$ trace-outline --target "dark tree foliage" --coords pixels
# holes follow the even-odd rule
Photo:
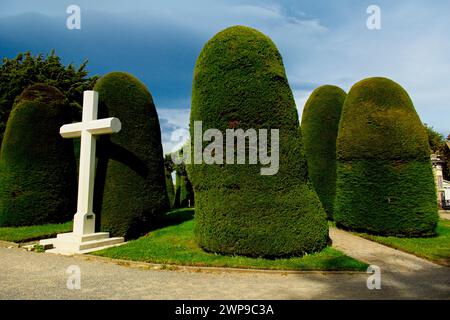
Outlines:
[[[76,191],[77,183],[75,158],[72,139],[63,139],[59,134],[59,130],[62,125],[70,122],[70,117],[64,96],[59,90],[54,87],[42,84],[35,84],[25,90],[17,99],[8,121],[0,154],[0,226],[14,226],[37,225],[49,223],[59,223],[69,221],[76,211]]]
[[[62,92],[69,102],[71,110],[75,117],[80,113],[82,101],[83,91],[92,89],[97,77],[88,77],[88,73],[86,70],[87,60],[77,68],[72,64],[65,66],[62,63],[60,58],[53,51],[48,55],[39,54],[34,56],[29,52],[19,54],[13,59],[4,58],[0,66],[0,146],[2,140],[8,118],[12,108],[15,98],[27,87],[35,83],[41,83],[53,86],[57,88]]]
[[[175,166],[176,166],[172,159],[171,154],[166,154],[164,157],[164,165],[166,170],[171,173],[175,170]]]
[[[104,76],[97,81],[94,90],[99,93],[99,117],[116,117],[122,122],[122,130],[118,133],[107,136],[101,137],[98,144],[98,166],[96,180],[96,204],[95,213],[99,214],[100,227],[104,231],[108,231],[115,236],[124,236],[128,238],[135,238],[147,232],[158,223],[160,216],[169,209],[169,205],[166,187],[164,160],[161,142],[161,134],[158,116],[152,97],[145,85],[132,75],[121,72],[113,72]]]
[[[203,121],[203,131],[213,127],[225,133],[227,129],[280,129],[279,151],[280,165],[278,173],[273,175],[261,175],[262,164],[211,164],[193,164],[188,166],[189,174],[195,193],[195,235],[200,245],[208,251],[238,255],[274,257],[300,255],[321,250],[327,245],[328,233],[326,214],[314,190],[308,182],[306,163],[302,148],[298,114],[279,51],[270,39],[256,30],[246,27],[236,26],[224,30],[207,42],[197,60],[194,75],[190,121],[192,138],[194,121]]]
[[[433,127],[426,124],[424,124],[426,128],[428,136],[428,140],[429,142],[431,153],[435,153],[440,154],[445,150],[446,146],[446,142],[443,135],[439,132],[435,131]]]
[[[436,192],[432,170],[427,132],[418,115],[408,94],[400,85],[386,78],[369,78],[356,83],[349,92],[343,107],[337,141],[337,184],[334,216],[337,224],[346,228],[382,235],[387,235],[411,237],[433,235],[438,221]]]

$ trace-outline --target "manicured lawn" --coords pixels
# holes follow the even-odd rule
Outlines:
[[[387,237],[377,236],[359,233],[357,235],[373,241],[375,241],[393,248],[404,251],[429,260],[433,261],[442,265],[450,266],[450,221],[446,220],[440,220],[437,230],[438,236],[427,238],[409,238]]]
[[[94,254],[107,257],[121,259],[173,265],[208,266],[288,270],[340,270],[365,271],[368,265],[347,256],[333,248],[329,247],[319,253],[308,255],[300,258],[278,259],[274,260],[236,256],[224,256],[205,252],[195,244],[193,233],[193,210],[188,209],[174,210],[168,214],[167,226],[148,233],[147,235],[122,246],[96,252]]]
[[[17,227],[4,227],[0,228],[0,240],[8,241],[13,242],[25,242],[39,239],[50,238],[54,236],[59,233],[70,232],[72,229],[72,221],[62,224],[51,224],[35,226]]]

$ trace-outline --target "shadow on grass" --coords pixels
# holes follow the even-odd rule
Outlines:
[[[180,209],[175,209],[165,213],[160,216],[153,226],[149,231],[154,231],[163,228],[171,226],[178,225],[187,221],[194,219],[194,212],[195,212],[194,208],[182,208]]]

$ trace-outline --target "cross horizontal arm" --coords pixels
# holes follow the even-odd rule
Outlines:
[[[81,136],[81,132],[83,129],[83,124],[81,123],[71,123],[73,124],[69,124],[63,125],[60,129],[60,135],[64,138],[74,138],[79,137]]]
[[[121,123],[119,119],[113,117],[111,118],[96,120],[92,121],[88,123],[85,129],[94,135],[99,135],[115,133],[119,132],[121,129]]]
[[[87,123],[82,122],[69,124],[65,125],[60,128],[60,133],[62,137],[67,138],[73,138],[80,137],[82,131],[87,131],[94,135],[99,135],[115,133],[119,132],[121,129],[121,123],[119,119],[115,118],[108,118],[106,119],[94,120]]]

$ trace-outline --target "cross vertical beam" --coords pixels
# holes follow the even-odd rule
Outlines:
[[[78,189],[77,212],[74,218],[74,234],[87,234],[95,232],[95,215],[93,212],[93,195],[95,176],[95,165],[96,143],[94,136],[88,130],[83,130],[81,133],[80,158],[79,165],[79,178]],[[93,91],[85,91],[83,99],[83,106],[82,123],[86,124],[96,119],[97,117],[98,93]]]

